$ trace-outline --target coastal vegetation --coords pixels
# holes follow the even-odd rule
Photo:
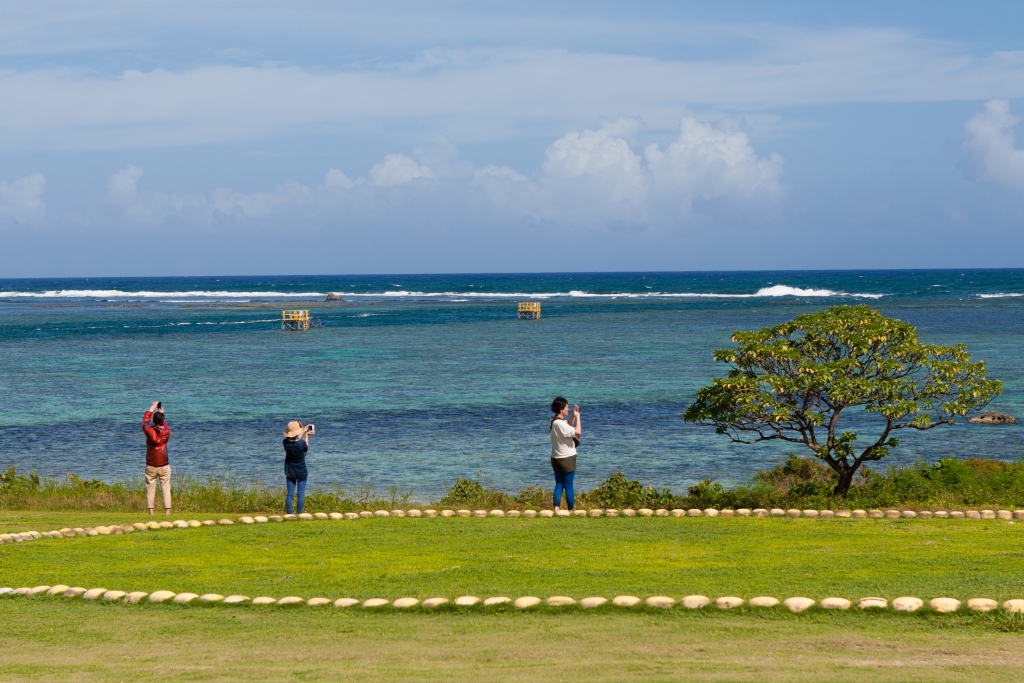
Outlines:
[[[758,472],[748,483],[728,488],[710,478],[678,492],[629,479],[623,472],[614,473],[590,491],[576,491],[578,508],[682,508],[778,508],[820,509],[900,507],[905,508],[955,508],[997,506],[1012,509],[1024,508],[1024,463],[974,458],[963,459],[945,458],[930,464],[922,462],[906,468],[889,467],[882,471],[862,467],[844,498],[835,497],[836,473],[815,458],[801,458],[792,453],[783,464]],[[420,500],[393,487],[382,491],[363,485],[350,492],[339,487],[308,489],[306,496],[307,512],[356,511],[430,506],[481,509],[543,509],[552,507],[552,492],[534,484],[509,494],[475,479],[459,478],[441,498]],[[62,478],[40,477],[36,472],[21,476],[13,467],[0,476],[0,510],[105,511],[137,511],[145,508],[145,490],[143,480],[125,480],[112,483],[82,479],[70,473]],[[174,478],[174,509],[184,512],[231,512],[238,513],[279,512],[283,506],[284,488],[230,477],[202,479],[188,475]]]
[[[779,440],[805,447],[836,473],[833,494],[845,498],[861,465],[883,459],[899,444],[896,435],[904,430],[924,431],[953,423],[955,418],[983,408],[1002,391],[1002,382],[987,379],[984,362],[972,362],[964,344],[944,346],[921,344],[915,327],[897,319],[885,317],[865,305],[843,305],[799,316],[786,323],[749,332],[737,331],[731,337],[737,348],[715,350],[714,359],[729,366],[727,375],[698,390],[695,400],[682,415],[686,421],[714,426],[717,432],[740,444]],[[865,447],[857,447],[858,432],[840,427],[865,414],[878,422]]]

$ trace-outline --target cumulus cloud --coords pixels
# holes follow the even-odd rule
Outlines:
[[[964,156],[964,168],[975,177],[998,184],[1010,190],[1024,190],[1024,151],[1016,147],[1014,129],[1021,119],[1011,113],[1009,103],[1004,100],[994,99],[985,103],[984,108],[964,124],[962,142],[960,148]]]
[[[401,153],[389,154],[355,181],[336,169],[328,170],[321,185],[312,188],[290,180],[267,192],[244,193],[221,187],[206,194],[168,194],[139,190],[142,170],[132,165],[110,176],[107,201],[122,208],[129,219],[146,223],[172,217],[213,220],[220,216],[259,219],[281,210],[303,208],[321,215],[331,215],[412,210],[416,216],[435,215],[449,220],[472,213],[481,221],[497,215],[503,220],[524,220],[598,228],[613,226],[675,225],[692,212],[695,199],[726,200],[737,204],[775,201],[786,192],[782,180],[784,160],[776,154],[758,156],[744,132],[687,118],[681,122],[678,136],[663,147],[652,143],[639,153],[631,141],[642,127],[642,121],[623,118],[601,121],[599,128],[570,131],[549,144],[540,168],[528,175],[507,166],[488,165],[478,168],[456,158],[457,151],[449,145],[418,151],[416,159]],[[395,191],[406,186],[416,191]]]
[[[405,154],[392,154],[385,156],[384,160],[372,167],[368,174],[369,185],[380,187],[390,187],[407,183],[418,178],[434,178],[434,174],[429,167],[419,165]]]
[[[0,219],[7,221],[29,222],[41,219],[45,215],[46,207],[42,199],[45,183],[45,177],[40,173],[35,173],[12,182],[0,181]]]

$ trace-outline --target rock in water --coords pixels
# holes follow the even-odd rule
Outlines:
[[[325,301],[344,301],[343,295],[336,293],[331,292],[327,294]]]
[[[1013,424],[1017,422],[1016,418],[1010,415],[993,410],[989,410],[982,414],[968,419],[968,422],[980,424]]]

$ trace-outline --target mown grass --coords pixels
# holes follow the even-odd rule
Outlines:
[[[1015,680],[1024,664],[1021,636],[1001,627],[1008,615],[807,612],[797,616],[778,610],[738,613],[715,610],[539,610],[534,612],[470,609],[411,614],[388,610],[285,608],[223,608],[188,605],[131,605],[71,602],[58,598],[0,598],[0,651],[0,679],[7,681],[243,680],[366,681],[644,681],[862,681],[883,682]]]
[[[670,518],[475,519],[377,518],[354,521],[318,521],[141,532],[124,535],[38,541],[0,546],[0,585],[18,586],[62,583],[112,589],[309,597],[387,597],[567,595],[579,598],[589,595],[736,595],[747,598],[757,595],[859,598],[866,595],[1011,599],[1024,597],[1024,524],[997,520],[861,520]],[[11,531],[26,529],[27,513],[0,516],[0,528]],[[72,525],[81,519],[34,518],[36,528]],[[122,515],[108,520],[90,519],[91,523],[135,520]]]

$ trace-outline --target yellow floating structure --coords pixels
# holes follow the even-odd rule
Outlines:
[[[517,318],[521,320],[539,320],[541,317],[541,306],[540,302],[518,302],[518,311]]]
[[[310,326],[310,318],[308,310],[282,310],[282,330],[303,331],[308,331]]]

